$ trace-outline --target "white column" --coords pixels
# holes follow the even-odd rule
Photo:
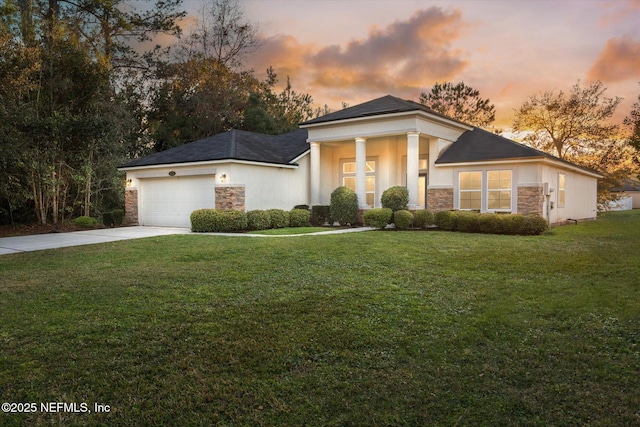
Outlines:
[[[359,207],[362,209],[366,209],[370,207],[366,203],[366,138],[355,138],[356,148],[356,192],[358,199]]]
[[[420,204],[418,199],[419,187],[419,132],[407,132],[407,187],[409,194],[409,208],[417,208]]]
[[[320,144],[316,142],[310,142],[310,197],[312,206],[320,205],[320,191],[321,193],[320,185],[321,181],[320,170]]]

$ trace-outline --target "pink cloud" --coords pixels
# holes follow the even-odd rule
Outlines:
[[[632,79],[638,79],[640,75],[640,41],[627,36],[608,39],[606,46],[588,72],[588,78],[592,80],[599,80],[613,82],[622,81]]]
[[[260,47],[251,60],[251,66],[258,71],[272,65],[281,78],[289,75],[293,78],[297,76],[308,84],[307,91],[332,90],[346,93],[354,90],[382,93],[418,93],[419,88],[426,89],[436,81],[449,80],[463,71],[468,65],[463,52],[452,47],[451,43],[458,38],[465,24],[460,11],[445,11],[437,6],[414,13],[409,19],[392,23],[384,28],[372,27],[366,38],[351,41],[345,45],[332,45],[321,47],[315,45],[299,43],[294,37],[281,35],[264,39]]]

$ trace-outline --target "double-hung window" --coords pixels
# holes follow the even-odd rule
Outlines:
[[[474,171],[472,172],[459,172],[459,196],[460,198],[459,209],[472,210],[481,210],[482,190],[482,171]]]
[[[512,207],[512,170],[491,170],[489,171],[477,171],[459,172],[459,198],[458,209],[465,210],[498,211],[511,211]]]
[[[376,160],[366,160],[366,204],[372,207],[375,205],[376,169]],[[356,163],[353,161],[342,161],[342,185],[343,185],[355,191],[356,187]]]
[[[497,170],[495,171],[487,171],[487,178],[488,182],[487,189],[487,210],[496,210],[511,211],[511,198],[512,176],[511,170]]]

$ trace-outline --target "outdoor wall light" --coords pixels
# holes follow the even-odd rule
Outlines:
[[[132,185],[132,179],[127,179],[126,181],[126,185],[127,187],[131,187]]]
[[[221,183],[225,183],[227,178],[226,174],[222,174],[221,176],[220,174],[220,181]]]

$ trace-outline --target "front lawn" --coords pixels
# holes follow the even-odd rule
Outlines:
[[[557,228],[545,236],[527,237],[435,232],[372,232],[338,235],[256,239],[202,235],[181,235],[0,256],[0,396],[3,402],[38,403],[35,414],[0,414],[0,425],[204,425],[446,425],[639,425],[640,414],[640,211],[607,214],[595,222]],[[92,412],[96,403],[110,406],[107,413],[42,412],[40,402],[85,403]]]

